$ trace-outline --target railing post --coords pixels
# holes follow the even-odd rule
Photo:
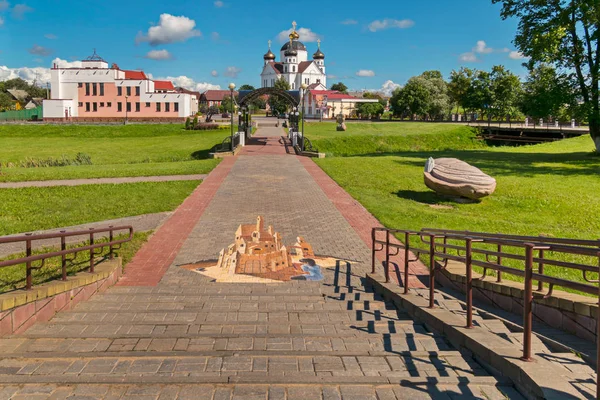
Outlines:
[[[466,293],[467,321],[466,328],[472,328],[473,326],[472,319],[473,321],[473,313],[472,306],[473,308],[472,299],[472,239],[467,237],[466,242],[466,261],[465,259],[466,267]]]
[[[597,384],[597,388],[596,392],[597,392],[596,398],[600,400],[600,342],[600,284],[599,285],[599,298],[597,314],[596,319],[597,317],[597,328],[596,332],[597,340],[597,376],[596,380]],[[597,255],[598,259],[598,265],[600,271],[600,251]],[[598,282],[600,283],[600,277]]]
[[[405,233],[405,241],[404,264],[404,281],[405,279],[404,286],[404,294],[408,294],[409,288],[409,264],[410,252],[409,247],[410,237],[410,233],[406,232]]]
[[[542,261],[540,261],[538,271],[540,275],[543,275],[544,273],[544,264],[543,260],[544,256],[545,253],[543,249],[540,249],[539,252],[539,256]],[[543,291],[544,285],[543,281],[539,280],[541,281],[538,281],[538,286],[537,290],[539,291]]]
[[[114,237],[113,232],[113,226],[109,226],[110,229],[109,234],[109,243],[110,241],[109,250],[109,259],[112,260],[114,259],[113,246],[112,242],[113,242]]]
[[[502,271],[497,271],[497,282],[500,283],[502,282]],[[497,264],[501,266],[503,258],[499,255],[498,254],[497,260]],[[498,244],[498,249],[497,247],[498,253],[500,253],[502,252],[502,245],[500,244]]]
[[[390,231],[386,229],[386,258],[384,272],[385,270],[385,283],[389,283],[390,279],[389,266],[390,253],[389,249],[390,239]]]
[[[89,272],[92,273],[94,273],[94,248],[90,249],[90,268]],[[90,246],[93,246],[94,244],[94,237],[93,228],[90,228]]]
[[[66,257],[66,254],[62,254],[61,259],[62,279],[64,281],[68,280],[67,279]],[[61,251],[65,252],[66,248],[66,240],[65,236],[61,236]],[[60,231],[61,234],[63,234],[67,231],[62,230],[64,231]]]
[[[32,275],[31,262],[27,260],[26,265],[26,290],[31,290],[32,286]],[[32,243],[31,239],[27,239],[26,242],[26,257],[30,257],[32,254]],[[29,233],[25,235],[27,236],[31,236],[33,234]]]
[[[435,242],[436,236],[431,234],[430,239],[430,273],[429,304],[429,308],[432,309],[435,307],[434,301],[435,287]]]
[[[523,306],[524,310],[523,315],[524,319],[523,326],[524,331],[523,334],[523,353],[522,360],[527,361],[531,361],[531,357],[532,345],[531,341],[532,331],[532,314],[533,292],[532,284],[533,266],[533,260],[534,244],[526,243],[525,246],[525,279],[524,302]]]

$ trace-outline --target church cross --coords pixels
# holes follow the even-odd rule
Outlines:
[[[272,41],[270,40],[268,41],[269,49],[270,50],[271,49]]]
[[[321,40],[319,39],[317,40],[318,46],[319,50],[320,48]]]
[[[292,26],[293,24],[293,31],[296,31],[297,24],[296,21],[293,21]]]

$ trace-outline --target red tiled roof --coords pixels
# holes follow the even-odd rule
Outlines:
[[[283,65],[282,63],[274,62],[270,62],[269,64],[274,70],[277,74],[282,74],[283,72]]]
[[[175,90],[175,88],[172,82],[170,81],[154,81],[155,90]]]
[[[298,68],[298,73],[302,73],[314,62],[312,61],[307,61],[299,63]]]
[[[125,79],[138,80],[146,80],[148,79],[144,72],[142,71],[136,71],[124,70],[125,74]]]
[[[313,90],[310,92],[314,95],[325,95],[330,99],[334,100],[347,99],[353,99],[360,100],[355,97],[347,94],[341,93],[337,91],[327,90]]]
[[[224,98],[230,96],[230,91],[228,90],[208,90],[202,94],[202,100],[205,101],[223,101]],[[238,94],[237,92],[234,92],[234,96]]]

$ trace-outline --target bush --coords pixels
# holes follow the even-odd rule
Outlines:
[[[195,116],[193,120],[193,122],[192,129],[196,129],[196,128],[198,125],[198,116]]]
[[[206,123],[202,123],[195,125],[195,130],[216,130],[220,129],[220,126],[218,124]]]
[[[189,116],[186,120],[185,124],[185,128],[186,130],[190,130],[191,128],[191,119]]]

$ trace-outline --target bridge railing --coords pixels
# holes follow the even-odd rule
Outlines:
[[[24,247],[25,257],[22,257],[0,261],[0,269],[24,264],[26,275],[25,290],[31,290],[33,283],[33,277],[32,272],[43,267],[48,259],[61,257],[61,264],[62,281],[67,281],[67,269],[68,263],[74,261],[78,253],[89,252],[89,264],[88,271],[93,273],[95,268],[95,256],[100,255],[107,246],[109,250],[108,259],[114,259],[114,251],[120,249],[121,245],[132,240],[133,236],[133,226],[110,226],[106,228],[98,228],[76,231],[63,231],[56,233],[34,235],[30,234],[19,236],[0,237],[0,245],[22,243]],[[45,245],[43,250],[34,255],[33,246],[34,242],[42,240],[51,240],[58,239],[56,245],[60,250],[53,251],[45,250],[51,246]],[[88,242],[67,248],[67,237],[88,236]],[[98,234],[108,234],[108,239],[98,243]],[[127,237],[116,237],[115,233],[127,231]],[[32,264],[37,261],[42,261],[37,267]],[[75,255],[71,260],[68,255]]]
[[[494,234],[490,233],[436,229],[427,228],[420,231],[374,228],[372,232],[372,272],[376,273],[376,257],[378,252],[385,251],[384,271],[386,283],[390,282],[390,258],[404,252],[404,294],[408,293],[409,284],[408,280],[410,263],[419,260],[420,255],[427,256],[429,267],[429,308],[435,308],[435,295],[436,275],[447,267],[449,261],[456,261],[465,264],[466,324],[467,329],[473,327],[473,266],[484,268],[480,280],[486,279],[488,271],[497,271],[499,283],[502,279],[502,274],[509,274],[523,279],[524,294],[523,303],[523,360],[531,360],[532,342],[533,282],[538,281],[537,292],[543,292],[546,283],[549,291],[539,294],[546,298],[551,296],[555,287],[565,288],[599,297],[600,249],[600,240],[580,240],[576,239]],[[562,276],[552,276],[547,273],[548,266],[581,274],[581,281]],[[600,366],[600,312],[597,317],[597,326],[598,348],[597,361]],[[397,234],[403,242],[394,240]],[[600,396],[600,385],[597,392]]]

